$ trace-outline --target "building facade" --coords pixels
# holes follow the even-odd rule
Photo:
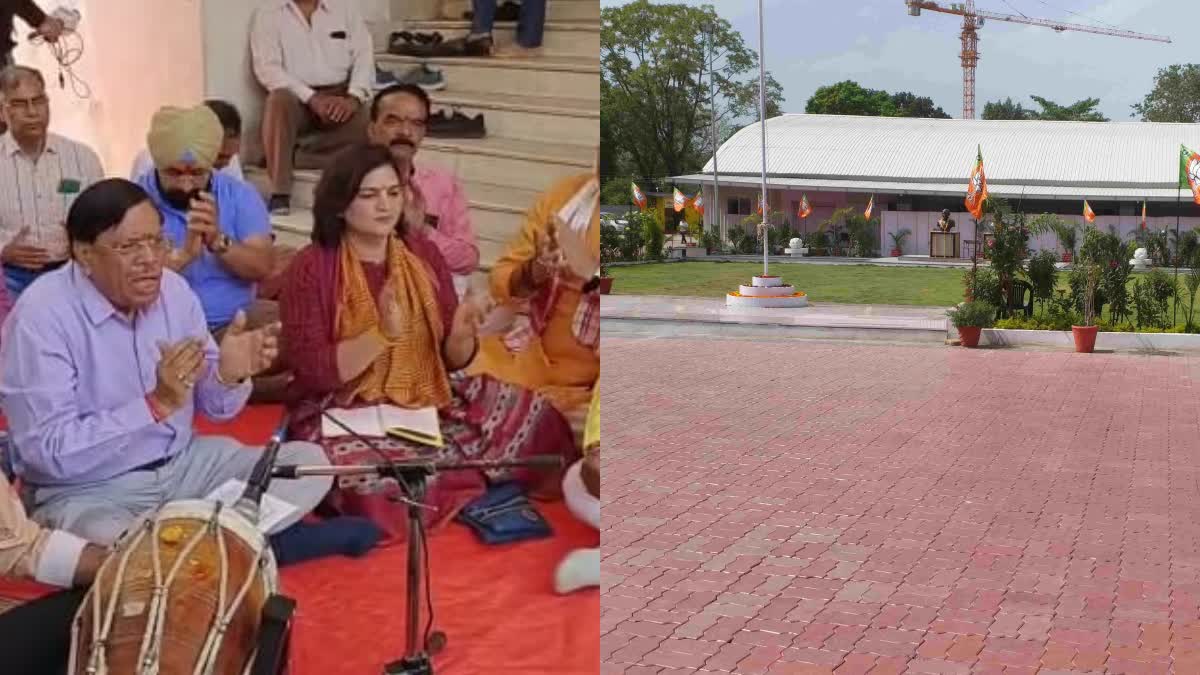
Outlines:
[[[904,254],[928,255],[929,236],[943,209],[950,209],[963,241],[973,240],[975,224],[963,204],[967,182],[978,152],[982,153],[991,196],[1007,199],[1014,208],[1028,214],[1055,213],[1083,225],[1083,200],[1087,200],[1097,216],[1095,226],[1105,229],[1111,226],[1127,237],[1140,228],[1142,204],[1147,203],[1147,229],[1175,229],[1177,217],[1182,230],[1200,226],[1200,206],[1193,203],[1188,189],[1178,190],[1180,146],[1200,147],[1200,124],[1105,123],[896,118],[786,114],[767,121],[768,205],[801,236],[817,230],[838,207],[864,208],[874,195],[880,248],[887,249],[888,234],[904,228],[911,231]],[[756,123],[736,132],[718,151],[720,205],[715,202],[711,159],[701,173],[675,177],[677,181],[704,185],[706,203],[717,205],[705,214],[705,228],[737,227],[756,210],[761,183],[760,131]],[[1055,248],[1054,235],[1044,235],[1032,244],[1037,248]],[[805,194],[813,210],[804,220],[796,212]]]

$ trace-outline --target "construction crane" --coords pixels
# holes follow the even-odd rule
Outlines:
[[[979,56],[978,45],[978,28],[983,27],[985,19],[1048,27],[1058,32],[1074,31],[1167,43],[1171,42],[1169,37],[1145,34],[1122,30],[1062,22],[1058,21],[1003,14],[982,10],[976,10],[974,0],[968,0],[963,4],[940,5],[935,2],[919,0],[905,0],[910,16],[920,16],[922,10],[958,15],[963,17],[961,37],[962,50],[960,55],[963,72],[963,119],[975,119],[975,73]]]

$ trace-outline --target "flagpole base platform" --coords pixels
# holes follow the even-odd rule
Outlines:
[[[778,308],[792,308],[807,307],[809,303],[806,293],[800,292],[794,292],[788,295],[766,296],[747,296],[731,292],[726,295],[726,306],[731,307]]]
[[[753,276],[751,285],[739,285],[739,291],[726,294],[726,305],[733,307],[781,308],[802,307],[808,306],[807,294],[798,291],[792,286],[784,283],[780,277],[774,276]]]

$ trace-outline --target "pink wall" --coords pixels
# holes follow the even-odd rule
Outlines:
[[[51,130],[89,145],[100,155],[106,174],[127,176],[133,159],[144,146],[148,124],[153,112],[163,105],[194,105],[204,98],[205,77],[202,47],[204,28],[201,18],[201,3],[192,0],[77,0],[73,2],[41,3],[47,9],[61,4],[75,7],[82,15],[79,31],[84,43],[83,57],[73,68],[91,89],[91,98],[81,99],[72,92],[70,82],[64,90],[58,86],[58,68],[47,47],[24,43],[16,49],[15,58],[18,63],[38,68],[46,78],[51,101]],[[18,20],[18,35],[28,31]]]

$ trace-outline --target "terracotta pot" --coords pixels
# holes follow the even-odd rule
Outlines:
[[[895,248],[891,250],[891,257],[899,257],[902,255],[902,251],[897,248]]]
[[[963,326],[957,328],[960,338],[961,343],[963,347],[973,348],[978,346],[980,340],[982,328],[975,326]]]
[[[610,293],[613,283],[614,277],[601,277],[599,284],[599,290],[600,294],[605,295]]]
[[[1075,345],[1075,351],[1078,353],[1093,353],[1098,331],[1098,326],[1073,326],[1072,329]]]

